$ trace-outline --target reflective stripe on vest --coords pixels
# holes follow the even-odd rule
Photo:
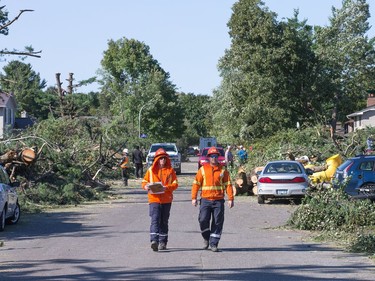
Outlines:
[[[220,186],[208,186],[206,183],[206,176],[204,166],[202,166],[201,169],[202,169],[202,173],[203,181],[202,190],[220,190],[224,191],[225,189],[222,181],[223,179],[224,173],[222,172],[222,168],[221,166],[220,173]]]

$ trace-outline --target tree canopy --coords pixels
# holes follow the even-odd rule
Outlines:
[[[150,54],[150,50],[148,46],[142,42],[132,39],[123,38],[116,41],[110,40],[101,63],[102,65],[102,94],[101,101],[106,100],[103,104],[103,109],[107,110],[114,118],[118,118],[126,125],[126,133],[138,137],[139,134],[147,134],[150,139],[158,140],[162,139],[171,140],[181,137],[184,130],[183,117],[183,112],[179,103],[175,85],[170,82],[168,73],[163,70],[156,59]]]
[[[213,102],[215,109],[213,131],[222,133],[222,141],[230,142],[236,139],[247,140],[273,135],[280,130],[296,127],[297,122],[305,126],[330,121],[336,93],[351,93],[346,95],[341,94],[340,102],[341,108],[340,120],[344,122],[344,117],[361,106],[358,102],[359,97],[363,99],[366,88],[373,80],[375,61],[373,56],[374,48],[373,42],[365,36],[368,26],[368,6],[365,0],[343,0],[343,8],[339,10],[334,9],[330,27],[313,27],[298,19],[298,9],[294,13],[294,17],[279,22],[275,13],[271,11],[259,0],[240,0],[233,5],[233,13],[228,23],[231,45],[219,62],[219,68],[222,78],[221,86],[214,91]],[[226,110],[220,110],[222,104],[226,105]]]

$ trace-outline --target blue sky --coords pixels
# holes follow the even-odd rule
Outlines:
[[[51,86],[55,85],[55,73],[60,72],[64,88],[67,84],[68,73],[72,72],[76,81],[84,80],[96,75],[98,68],[109,39],[117,40],[124,37],[140,40],[150,47],[150,53],[170,75],[171,80],[180,92],[211,95],[213,89],[219,86],[221,79],[217,70],[217,64],[219,59],[230,45],[227,23],[231,15],[231,7],[237,1],[231,0],[108,0],[104,1],[94,0],[66,0],[62,1],[42,0],[0,0],[0,5],[6,5],[11,20],[22,9],[34,9],[32,13],[25,13],[10,28],[10,34],[2,37],[2,48],[20,49],[31,44],[35,50],[42,50],[42,58],[27,58],[24,63],[30,63],[35,71]],[[331,7],[341,8],[342,0],[264,0],[266,6],[279,15],[279,20],[284,17],[292,17],[294,9],[300,8],[300,19],[307,19],[310,25],[327,25],[329,16],[331,16]],[[369,0],[371,13],[370,24],[374,25],[375,3]],[[80,88],[79,92],[97,91],[99,87],[95,84],[88,87]],[[371,28],[369,35],[375,37],[375,27]],[[17,57],[5,57],[9,62]],[[1,71],[6,62],[2,61],[0,65]]]

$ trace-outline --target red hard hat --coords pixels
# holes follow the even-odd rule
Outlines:
[[[220,154],[216,147],[213,147],[209,148],[209,149],[207,153],[207,157],[208,156],[212,154],[215,154],[220,155]]]

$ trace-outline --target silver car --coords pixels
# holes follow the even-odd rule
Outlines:
[[[285,160],[281,160],[275,161],[268,162],[260,174],[258,180],[257,186],[258,190],[257,192],[258,204],[264,204],[265,200],[272,198],[284,198],[299,199],[305,196],[306,191],[310,184],[310,180],[308,176],[308,173],[300,162]]]
[[[146,158],[147,166],[149,168],[152,164],[155,156],[155,152],[160,148],[162,148],[166,151],[170,158],[172,167],[176,172],[177,175],[181,174],[181,155],[175,143],[155,143],[151,145]]]
[[[17,223],[20,217],[20,206],[18,200],[18,196],[16,191],[16,187],[20,184],[18,182],[12,184],[7,173],[1,165],[0,167],[0,231],[3,231],[6,223],[13,224]]]

